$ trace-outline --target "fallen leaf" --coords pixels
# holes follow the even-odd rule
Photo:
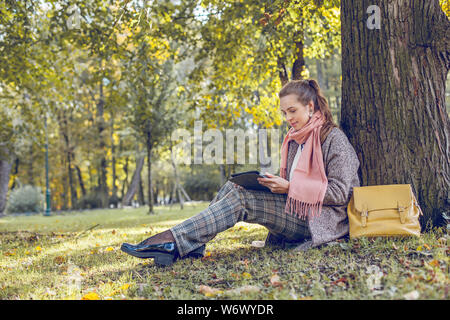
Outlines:
[[[247,269],[248,267],[249,262],[248,259],[245,259],[242,261],[238,261],[243,264],[244,264]]]
[[[279,278],[278,274],[273,274],[270,279],[270,283],[273,284],[271,285],[277,287],[282,285],[280,280],[280,276]]]
[[[45,294],[53,296],[57,294],[56,293],[55,291],[48,288],[46,288]]]
[[[263,248],[265,246],[265,242],[263,241],[252,241],[251,246],[254,247],[259,248]]]
[[[58,256],[54,258],[54,263],[58,264],[59,265],[65,262],[66,260],[66,258],[62,256]]]
[[[433,260],[430,262],[429,261],[429,265],[436,267],[440,267],[438,266],[440,265],[438,260],[435,259]]]
[[[331,281],[331,285],[342,285],[343,283],[344,287],[346,282],[347,282],[347,279],[344,277],[341,278],[332,282]]]
[[[10,251],[5,252],[4,255],[7,256],[11,256],[15,255],[15,250],[13,251],[10,250]]]
[[[83,300],[100,300],[100,299],[99,295],[95,292],[89,292],[89,293],[83,296],[82,299]]]
[[[252,285],[244,285],[244,286],[233,289],[228,290],[223,293],[228,294],[242,294],[247,293],[258,292],[262,289],[258,286]]]
[[[226,280],[222,278],[218,278],[216,279],[215,279],[207,281],[208,286],[209,285],[213,285],[223,283],[227,282],[226,281]]]
[[[198,288],[198,291],[208,297],[213,297],[219,294],[223,293],[223,291],[219,289],[209,287],[209,286],[204,285],[200,285]]]
[[[402,296],[407,300],[416,300],[418,299],[420,295],[418,291],[417,290],[413,290],[415,291],[412,291]]]
[[[130,286],[130,284],[125,284],[121,286],[120,289],[121,290],[127,290]]]

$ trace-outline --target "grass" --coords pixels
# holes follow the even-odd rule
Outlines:
[[[448,299],[449,283],[449,237],[444,228],[423,234],[421,238],[394,239],[390,238],[363,239],[337,242],[304,252],[254,247],[252,241],[265,239],[267,231],[264,227],[241,222],[234,227],[216,236],[206,247],[206,256],[201,259],[184,259],[167,268],[157,268],[151,259],[143,260],[126,255],[119,249],[122,242],[136,243],[154,234],[161,232],[206,208],[209,203],[198,203],[181,210],[177,207],[156,207],[156,215],[146,215],[146,208],[68,212],[47,217],[41,215],[31,216],[9,216],[0,218],[0,299],[227,299]]]

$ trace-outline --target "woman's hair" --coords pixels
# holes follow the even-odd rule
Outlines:
[[[312,99],[314,106],[314,112],[320,110],[325,117],[325,121],[321,129],[320,136],[322,144],[328,135],[334,127],[339,127],[333,122],[332,114],[327,101],[323,95],[320,88],[318,82],[312,79],[307,80],[292,80],[288,82],[283,86],[278,95],[280,99],[285,96],[292,94],[297,95],[299,102],[306,106]]]

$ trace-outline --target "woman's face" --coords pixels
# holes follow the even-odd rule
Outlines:
[[[312,99],[306,106],[298,101],[298,96],[295,94],[291,94],[280,98],[280,102],[281,110],[284,115],[286,120],[290,126],[294,128],[294,130],[299,130],[309,122],[310,116],[309,118],[310,111],[314,111]]]

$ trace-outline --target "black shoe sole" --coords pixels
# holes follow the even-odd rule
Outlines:
[[[165,266],[169,266],[173,264],[175,260],[175,258],[173,254],[167,253],[150,251],[148,252],[140,252],[133,250],[131,250],[127,247],[123,245],[122,244],[121,249],[122,251],[132,256],[144,259],[150,258],[154,258],[154,260],[155,264]]]
[[[198,258],[202,258],[204,257],[205,245],[203,244],[202,246],[190,252],[185,256],[181,259],[191,258],[198,259]]]

